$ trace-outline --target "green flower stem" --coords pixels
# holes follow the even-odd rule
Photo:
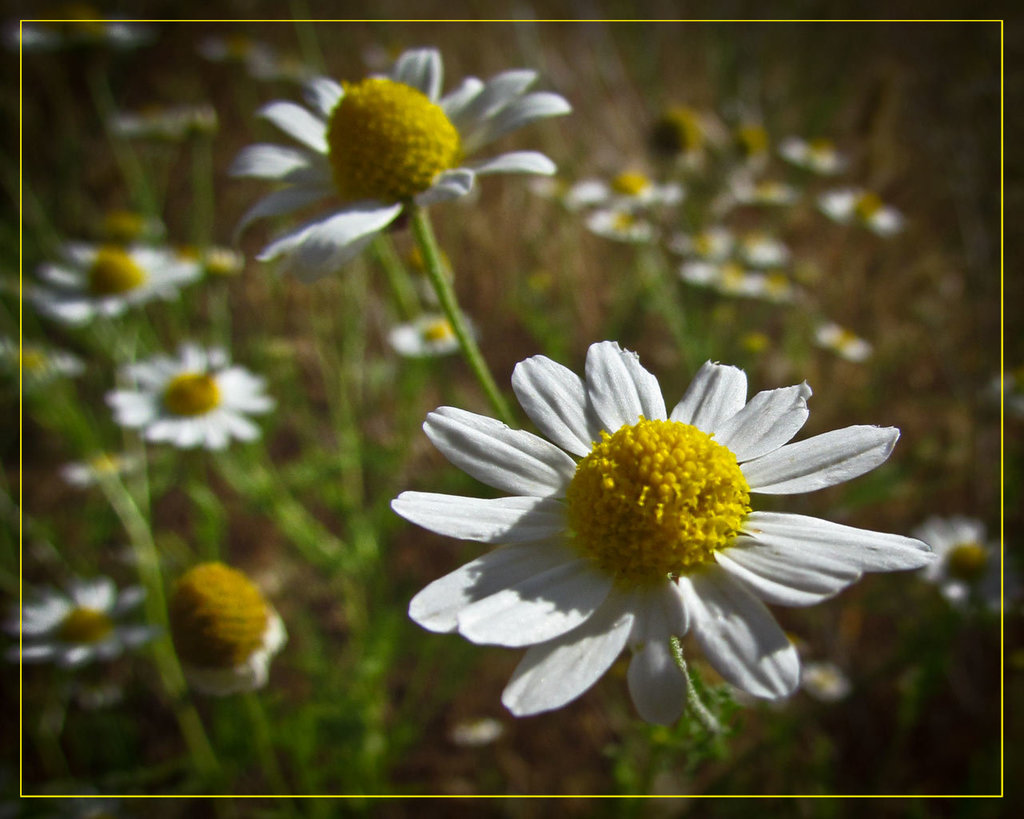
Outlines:
[[[207,133],[195,134],[191,140],[192,162],[192,240],[201,254],[209,247],[213,233],[214,209],[212,135]]]
[[[257,753],[259,757],[270,787],[274,795],[284,797],[290,794],[291,790],[286,781],[279,764],[273,746],[271,733],[264,708],[258,696],[253,692],[247,692],[242,695],[252,729],[252,735]],[[291,800],[283,799],[287,815],[292,816],[296,815]]]
[[[694,685],[683,656],[682,647],[678,637],[672,635],[669,640],[672,655],[686,682],[687,703],[690,710],[709,733],[718,734],[722,732],[722,726],[701,700]]]
[[[420,313],[419,300],[408,274],[397,253],[390,238],[382,234],[377,236],[373,243],[373,249],[377,259],[384,271],[395,302],[396,307],[402,320],[411,321]]]
[[[149,622],[161,628],[165,635],[153,644],[153,654],[166,692],[172,700],[175,716],[198,770],[205,778],[214,779],[220,775],[220,765],[203,727],[199,714],[187,695],[187,687],[183,673],[167,637],[170,632],[169,616],[157,550],[148,525],[138,506],[122,482],[115,475],[100,479],[100,485],[128,535],[146,594],[144,603]]]
[[[510,426],[514,426],[514,418],[507,403],[498,388],[477,345],[470,332],[462,312],[458,305],[453,287],[444,274],[438,246],[426,210],[414,207],[411,212],[412,229],[422,254],[427,274],[438,298],[441,307],[453,330],[465,358],[497,414],[499,419]]]

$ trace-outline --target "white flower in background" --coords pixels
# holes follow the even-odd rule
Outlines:
[[[216,450],[225,448],[231,438],[249,442],[260,436],[259,428],[246,416],[269,412],[274,406],[274,401],[265,394],[265,381],[240,367],[229,365],[227,354],[217,347],[206,350],[192,344],[182,344],[176,358],[161,355],[125,367],[125,376],[137,385],[134,389],[115,390],[107,394],[107,402],[114,410],[117,422],[123,426],[141,429],[148,441],[171,443],[180,448],[203,447]]]
[[[79,488],[86,488],[92,486],[109,477],[126,475],[138,470],[143,465],[139,459],[131,455],[100,452],[83,461],[70,462],[61,467],[60,473],[65,482],[72,486]]]
[[[693,285],[710,288],[727,296],[755,298],[776,303],[792,302],[795,298],[796,290],[785,275],[777,272],[767,273],[747,270],[737,262],[731,261],[722,263],[694,260],[683,264],[679,270],[680,278]]]
[[[150,640],[157,632],[149,626],[121,624],[117,621],[140,604],[144,597],[143,588],[135,586],[118,591],[112,579],[102,577],[87,581],[82,580],[71,583],[68,595],[50,588],[39,590],[31,601],[26,601],[22,607],[20,628],[22,636],[21,658],[25,662],[55,661],[61,667],[76,667],[95,660],[110,660],[121,654],[125,648],[133,648]],[[16,610],[4,626],[13,636],[19,633],[18,615]],[[6,652],[9,659],[17,662],[19,655],[18,645]]]
[[[410,603],[410,617],[431,632],[456,632],[475,643],[529,648],[501,698],[517,717],[561,707],[594,685],[627,645],[634,652],[627,676],[632,699],[644,720],[673,722],[683,710],[686,683],[671,656],[669,639],[692,631],[709,662],[728,682],[759,698],[776,699],[791,694],[800,682],[798,654],[763,603],[806,606],[834,596],[866,572],[919,568],[933,558],[926,545],[912,538],[863,530],[797,514],[751,511],[751,493],[775,495],[808,492],[849,480],[885,462],[900,433],[894,428],[853,426],[787,444],[808,418],[806,384],[758,393],[747,402],[746,375],[739,369],[707,362],[681,400],[669,413],[656,379],[613,341],[590,346],[583,379],[546,357],[535,356],[516,365],[511,384],[528,417],[550,440],[470,412],[445,406],[429,414],[424,429],[431,441],[455,466],[510,496],[488,499],[405,491],[391,503],[397,514],[438,534],[500,546],[425,587]]]
[[[113,115],[107,124],[114,135],[125,138],[179,141],[198,135],[209,135],[215,133],[218,127],[218,118],[214,108],[206,103],[195,105],[155,106],[135,112],[120,112]]]
[[[988,398],[998,405],[1001,401],[1006,412],[1019,418],[1024,418],[1024,367],[1019,367],[1013,370],[1009,370],[1001,375],[994,376],[987,385],[986,394]]]
[[[463,747],[482,747],[496,742],[504,733],[504,725],[498,720],[487,716],[476,720],[460,722],[451,729],[450,738],[454,744]]]
[[[739,242],[739,255],[744,263],[757,268],[775,268],[787,265],[790,260],[790,251],[785,243],[765,233],[757,232],[745,235]]]
[[[201,271],[195,263],[179,258],[175,252],[167,249],[139,246],[125,248],[115,245],[96,245],[76,242],[66,244],[62,250],[62,262],[41,264],[37,274],[50,286],[35,288],[30,294],[37,308],[47,316],[68,324],[81,325],[97,317],[110,317],[120,315],[130,307],[156,299],[171,299],[176,297],[181,286],[197,279]]]
[[[128,245],[141,242],[152,242],[161,238],[165,232],[165,227],[159,219],[141,214],[137,212],[124,209],[114,209],[105,213],[100,224],[100,233],[105,241],[120,245]]]
[[[819,347],[833,352],[846,360],[858,363],[866,361],[871,355],[873,351],[872,345],[849,330],[831,322],[826,322],[819,325],[815,332],[815,341]]]
[[[979,520],[962,516],[943,518],[932,516],[912,533],[931,547],[938,559],[922,571],[923,578],[938,586],[942,594],[950,603],[959,607],[967,606],[974,590],[978,600],[991,610],[998,611],[1001,603],[1000,576],[1001,561],[998,546],[986,543],[986,526]],[[1016,597],[1019,591],[1019,583],[1015,573],[1007,567],[1004,571],[1003,583],[1006,601]]]
[[[207,694],[222,695],[262,688],[268,681],[270,660],[287,643],[287,633],[279,615],[245,574],[218,562],[208,562],[193,567],[177,581],[168,606],[173,642],[187,680],[192,687]]]
[[[601,209],[594,211],[587,216],[585,223],[590,231],[604,238],[631,243],[645,243],[653,240],[656,232],[654,225],[631,209]]]
[[[783,206],[795,203],[799,197],[799,191],[793,186],[774,180],[761,180],[756,182],[752,180],[745,174],[737,174],[730,181],[729,190],[715,206],[716,212],[723,212],[734,204],[766,206]]]
[[[81,359],[71,353],[44,346],[34,342],[22,340],[20,353],[18,340],[0,336],[0,370],[16,377],[20,371],[23,386],[27,389],[37,389],[43,387],[60,377],[76,377],[84,372],[85,366]]]
[[[388,337],[389,342],[395,351],[403,356],[412,358],[435,357],[456,353],[459,349],[458,340],[450,323],[445,316],[438,314],[428,314],[419,317],[411,322],[401,324],[392,329]]]
[[[540,119],[567,114],[572,109],[560,95],[546,92],[525,93],[537,76],[530,70],[507,71],[484,82],[472,76],[442,98],[442,61],[436,49],[405,51],[388,77],[373,77],[343,85],[325,77],[312,78],[306,85],[309,109],[284,100],[265,105],[258,113],[301,144],[301,148],[259,144],[243,149],[230,168],[233,175],[282,182],[286,185],[260,200],[241,218],[239,232],[256,219],[293,212],[327,199],[328,212],[276,238],[256,257],[263,261],[281,258],[285,266],[305,278],[315,278],[337,269],[356,255],[407,208],[461,198],[470,192],[477,174],[502,173],[554,174],[555,164],[536,151],[514,151],[483,160],[464,161],[480,149],[511,132]]]
[[[263,80],[285,80],[300,81],[310,77],[313,73],[310,68],[297,57],[290,55],[281,55],[269,44],[255,40],[241,33],[233,33],[222,37],[211,36],[203,39],[198,46],[199,54],[212,62],[235,63],[242,65],[252,77]]]
[[[750,165],[758,167],[763,166],[769,159],[770,138],[766,129],[760,123],[752,122],[745,122],[735,128],[734,135],[734,142],[736,149],[743,161]]]
[[[108,47],[119,50],[133,49],[149,44],[157,37],[153,26],[138,22],[117,22],[105,20],[99,11],[86,4],[69,2],[64,8],[55,9],[51,15],[52,19],[20,23],[9,26],[5,31],[5,40],[8,47],[17,50],[20,46],[26,52],[47,51],[80,46]]]
[[[230,277],[244,270],[245,256],[232,248],[221,246],[211,246],[201,250],[193,246],[180,246],[175,250],[180,258],[196,263],[207,276],[218,277]]]
[[[650,147],[655,154],[663,158],[676,161],[685,167],[692,168],[699,166],[702,162],[707,148],[711,145],[720,143],[726,138],[721,125],[712,117],[687,106],[669,106],[660,116],[651,129],[649,139]]]
[[[872,192],[855,188],[844,188],[822,193],[818,200],[819,209],[831,219],[841,224],[859,223],[881,236],[890,236],[902,230],[904,223],[903,217],[898,210],[883,203],[879,196]]]
[[[779,146],[779,154],[792,164],[820,175],[836,175],[845,169],[847,165],[846,159],[837,150],[832,142],[825,139],[807,140],[797,137],[791,137],[783,139]]]
[[[724,226],[716,225],[695,234],[676,233],[669,241],[669,249],[683,256],[691,257],[710,262],[724,262],[732,255],[735,245],[735,238],[730,230]]]
[[[682,201],[684,194],[683,186],[674,182],[660,184],[654,182],[644,174],[630,171],[619,174],[608,181],[601,179],[593,178],[580,181],[570,188],[565,197],[566,206],[571,210],[578,210],[587,207],[597,206],[617,210],[633,210],[675,205]]]
[[[843,671],[835,664],[830,662],[809,662],[804,664],[801,673],[801,688],[808,694],[819,701],[830,703],[839,701],[847,697],[852,689],[850,681]]]

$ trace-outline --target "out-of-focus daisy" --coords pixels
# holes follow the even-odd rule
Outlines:
[[[846,159],[837,150],[833,143],[826,139],[807,140],[797,137],[788,137],[779,144],[779,154],[792,164],[820,175],[834,175],[844,170],[847,164]]]
[[[34,289],[31,296],[39,310],[51,317],[68,324],[83,324],[98,316],[117,316],[129,307],[158,298],[169,299],[176,297],[181,286],[198,278],[201,272],[197,264],[181,258],[169,249],[140,246],[126,247],[80,243],[67,243],[62,250],[63,260],[57,263],[44,263],[38,270],[38,274],[50,287]]]
[[[760,166],[767,162],[769,156],[770,140],[766,129],[761,124],[754,122],[745,122],[736,127],[733,136],[736,149],[743,161],[751,165]]]
[[[149,626],[124,624],[117,622],[144,599],[142,587],[129,587],[118,592],[113,581],[102,576],[93,580],[72,582],[67,594],[51,589],[38,590],[33,599],[24,603],[21,613],[22,648],[21,657],[24,662],[38,662],[53,661],[63,667],[76,667],[95,660],[109,660],[121,654],[125,648],[133,648],[151,639],[156,631]],[[19,630],[19,622],[16,610],[4,626],[8,632],[17,636]],[[8,658],[17,661],[20,651],[16,645],[6,653]]]
[[[761,353],[768,349],[772,343],[771,338],[765,333],[758,331],[752,331],[743,335],[740,339],[740,346],[748,352],[755,354]]]
[[[169,603],[170,626],[174,645],[188,682],[195,689],[212,695],[223,695],[260,688],[267,684],[270,659],[287,643],[287,635],[282,620],[260,591],[244,573],[218,562],[210,562],[195,566],[178,579]]]
[[[799,191],[794,187],[775,180],[760,180],[755,182],[744,175],[737,175],[730,182],[729,190],[722,201],[744,205],[775,206],[783,206],[794,203],[799,197]]]
[[[756,232],[745,235],[741,238],[738,249],[740,257],[744,263],[757,268],[773,268],[785,266],[790,260],[789,248],[782,241],[762,232]]]
[[[107,477],[126,475],[139,469],[142,465],[138,458],[124,454],[100,452],[83,461],[70,462],[61,467],[60,472],[61,476],[68,484],[80,488],[91,487]]]
[[[878,195],[870,191],[854,188],[844,188],[822,193],[818,200],[819,209],[830,218],[841,224],[859,223],[881,236],[890,236],[902,230],[904,223],[903,215],[896,209],[884,203]]]
[[[684,193],[681,185],[673,182],[661,184],[654,182],[643,173],[629,171],[619,174],[610,180],[594,178],[583,180],[572,186],[566,194],[565,199],[567,205],[572,211],[586,207],[597,206],[618,210],[632,210],[653,207],[676,205],[682,200]]]
[[[0,370],[16,377],[20,370],[23,386],[28,389],[38,389],[61,377],[74,377],[80,375],[85,369],[84,363],[76,356],[68,352],[48,347],[29,341],[22,340],[20,355],[17,340],[0,336]]]
[[[86,3],[70,2],[52,9],[47,20],[22,23],[10,26],[5,31],[5,41],[9,47],[16,49],[20,46],[25,51],[51,51],[56,49],[83,46],[109,47],[115,49],[131,49],[146,45],[155,39],[156,33],[153,26],[138,22],[117,22],[105,20],[99,11]]]
[[[859,363],[866,361],[871,355],[873,351],[872,345],[849,330],[831,322],[826,322],[819,325],[815,332],[815,339],[818,346],[824,349],[830,350],[846,360]]]
[[[498,720],[487,716],[476,720],[460,722],[451,729],[450,736],[452,742],[456,745],[464,747],[482,747],[494,743],[504,734],[504,725]]]
[[[987,395],[997,406],[1002,398],[1004,409],[1008,414],[1024,419],[1024,366],[993,377],[987,387]]]
[[[285,186],[260,200],[242,218],[239,231],[256,219],[293,212],[326,200],[329,212],[279,236],[257,255],[261,261],[280,259],[301,277],[312,278],[331,272],[351,259],[410,206],[426,206],[468,195],[477,175],[504,172],[548,175],[555,172],[554,162],[536,151],[515,151],[484,160],[466,161],[467,157],[514,130],[538,120],[569,113],[571,106],[559,95],[546,92],[525,93],[537,76],[530,70],[507,71],[484,82],[472,76],[447,95],[441,98],[442,62],[436,49],[406,51],[398,60],[389,77],[373,77],[343,85],[325,77],[312,78],[306,85],[309,109],[283,100],[263,106],[259,114],[298,141],[302,147],[257,144],[244,149],[231,166],[233,175],[283,182]]]
[[[847,697],[852,689],[850,681],[843,671],[835,664],[830,662],[806,662],[803,667],[801,673],[801,687],[807,694],[820,701],[828,703],[837,702]]]
[[[201,251],[193,246],[179,246],[176,250],[181,258],[197,263],[206,275],[214,277],[228,277],[236,275],[244,268],[245,258],[243,254],[229,247],[217,246],[211,246]]]
[[[680,255],[697,258],[709,262],[723,262],[732,255],[735,244],[735,238],[730,230],[722,226],[713,226],[694,234],[677,233],[669,240],[669,248]]]
[[[140,242],[152,242],[164,236],[165,228],[161,221],[153,217],[149,217],[134,211],[123,209],[113,209],[104,214],[99,229],[103,239],[114,244],[128,245]]]
[[[973,591],[979,601],[992,611],[1000,608],[1000,556],[998,546],[986,543],[986,526],[979,520],[960,515],[946,518],[931,517],[914,531],[913,535],[930,545],[938,559],[922,571],[923,578],[938,586],[943,596],[951,603],[963,608],[969,603]],[[1007,566],[1003,579],[1007,601],[1018,594],[1019,589],[1017,576]]]
[[[109,122],[109,127],[114,134],[124,138],[147,139],[170,141],[180,141],[193,136],[216,133],[218,126],[218,118],[214,108],[206,103],[196,105],[154,106],[135,112],[121,112],[113,115]]]
[[[675,160],[690,167],[699,164],[709,143],[717,143],[722,141],[722,127],[711,117],[687,106],[669,106],[660,116],[651,128],[649,142],[654,154],[666,159]]]
[[[227,353],[217,347],[206,350],[192,344],[182,344],[176,358],[162,355],[127,366],[124,373],[136,384],[136,389],[116,390],[107,394],[107,402],[113,408],[118,423],[124,426],[142,429],[147,440],[167,442],[181,448],[204,447],[208,449],[224,449],[232,438],[250,442],[259,436],[259,429],[247,415],[266,413],[274,407],[274,401],[265,394],[265,381],[241,367],[229,365]]]
[[[866,572],[918,568],[933,558],[926,545],[911,538],[859,529],[801,515],[751,510],[751,493],[775,495],[808,492],[852,479],[885,462],[900,433],[894,428],[853,426],[787,444],[808,418],[806,384],[758,393],[749,400],[743,370],[707,362],[670,413],[654,376],[612,341],[589,347],[584,378],[540,355],[517,364],[511,385],[528,417],[550,440],[450,406],[430,413],[423,429],[451,463],[511,497],[486,499],[404,491],[391,507],[409,521],[445,536],[503,545],[425,587],[410,603],[410,617],[431,632],[456,632],[476,643],[529,648],[501,698],[518,717],[561,707],[589,689],[627,646],[634,652],[627,676],[633,700],[643,719],[664,724],[676,720],[683,708],[686,684],[670,653],[670,638],[692,631],[709,662],[728,682],[759,698],[776,699],[791,694],[800,682],[798,654],[763,603],[806,606],[835,595]]]
[[[419,317],[413,321],[401,324],[391,330],[388,337],[389,343],[400,355],[413,358],[435,357],[456,353],[459,349],[459,344],[451,325],[447,318],[439,314],[428,314]]]
[[[204,58],[214,62],[227,62],[240,63],[247,66],[254,62],[260,62],[272,59],[274,54],[274,48],[265,42],[256,40],[240,32],[234,32],[224,36],[209,36],[202,39],[197,46],[198,53]]]
[[[644,243],[652,241],[655,235],[655,227],[650,221],[631,209],[600,209],[594,211],[587,216],[585,223],[587,227],[591,232],[608,239],[633,243]]]
[[[788,302],[794,300],[795,290],[785,275],[780,273],[766,273],[751,271],[734,261],[719,263],[694,260],[683,264],[678,271],[683,280],[693,285],[711,288],[725,295],[736,297],[757,298],[778,303]]]

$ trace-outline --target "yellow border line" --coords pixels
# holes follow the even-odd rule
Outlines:
[[[1000,18],[952,19],[920,18],[760,19],[687,18],[643,19],[552,18],[536,19],[329,18],[247,19],[178,19],[125,17],[98,19],[26,18],[18,20],[17,65],[18,132],[17,137],[18,187],[18,303],[17,307],[18,379],[17,411],[18,563],[18,795],[23,799],[53,799],[185,800],[352,799],[378,800],[393,799],[459,800],[590,799],[604,800],[717,799],[883,800],[888,799],[1001,799],[1005,797],[1006,732],[1005,699],[1006,631],[1004,593],[1005,564],[1001,561],[1005,535],[1004,434],[1004,395],[1005,349],[1004,329],[1005,200],[1005,138],[1004,131],[1006,70],[1005,53],[1006,20]],[[24,764],[25,747],[23,690],[25,666],[20,655],[23,646],[22,611],[24,607],[22,495],[23,451],[22,412],[22,345],[24,237],[23,154],[24,129],[23,26],[29,23],[999,23],[999,558],[999,793],[685,793],[661,794],[561,793],[485,793],[463,794],[414,793],[167,793],[149,794],[127,793],[25,793]]]

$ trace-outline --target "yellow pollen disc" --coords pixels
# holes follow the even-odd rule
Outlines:
[[[948,572],[955,577],[964,580],[975,580],[983,574],[988,560],[988,552],[982,545],[972,542],[955,545],[947,554],[946,560]]]
[[[758,125],[743,125],[738,128],[736,136],[738,147],[743,154],[749,157],[763,155],[768,149],[768,135],[765,129]]]
[[[844,328],[844,329],[839,330],[835,340],[835,346],[839,349],[845,349],[859,342],[859,338],[852,332]]]
[[[428,97],[412,87],[383,78],[371,78],[345,86],[344,96],[332,113],[327,132],[329,156],[335,183],[342,197],[350,201],[372,199],[386,203],[403,201],[429,189],[438,174],[455,166],[459,157],[460,142],[458,132],[440,107],[430,101]]]
[[[712,235],[708,233],[702,233],[697,235],[694,241],[694,247],[699,256],[708,256],[714,251],[714,239]]]
[[[830,140],[823,138],[812,139],[808,144],[808,146],[813,153],[820,154],[830,154],[834,149],[833,144]]]
[[[117,472],[120,467],[121,462],[119,458],[106,453],[102,453],[92,457],[88,462],[89,466],[95,473],[108,475]]]
[[[651,133],[651,142],[656,151],[671,156],[696,151],[701,148],[704,135],[697,115],[689,108],[674,107],[667,110],[656,123]]]
[[[215,379],[210,374],[184,373],[173,378],[165,389],[163,399],[165,407],[173,414],[183,416],[192,416],[204,414],[217,407],[221,400],[220,391]]]
[[[114,210],[105,215],[102,228],[104,235],[114,242],[129,242],[141,237],[146,227],[146,219],[139,214],[125,210]]]
[[[870,192],[866,192],[858,197],[855,206],[856,214],[863,220],[869,219],[882,209],[883,203],[877,194]]]
[[[738,286],[742,284],[746,278],[746,273],[740,265],[734,262],[727,262],[720,267],[720,274],[723,284],[731,286]]]
[[[784,292],[788,290],[789,284],[788,278],[784,273],[778,272],[771,272],[766,277],[766,283],[769,291],[776,293]]]
[[[177,653],[184,662],[200,668],[231,668],[243,665],[262,644],[269,616],[267,604],[257,587],[242,573],[218,562],[199,564],[182,576],[176,584],[169,606],[171,633]]]
[[[146,275],[127,252],[117,247],[105,246],[98,250],[96,257],[88,271],[88,286],[90,291],[97,296],[105,296],[121,294],[135,289],[145,281]]]
[[[73,610],[65,617],[58,629],[57,635],[61,641],[68,643],[87,644],[97,643],[106,637],[114,628],[113,622],[108,615],[103,612],[88,607],[81,607]]]
[[[612,226],[616,231],[625,232],[636,225],[636,219],[634,215],[627,211],[621,211],[614,214],[612,221]]]
[[[732,452],[695,427],[681,422],[642,419],[636,424],[624,427],[613,434],[602,431],[602,439],[579,464],[567,491],[568,518],[576,546],[625,587],[657,582],[671,575],[685,574],[713,560],[713,552],[731,544],[749,510],[749,487]]]
[[[770,338],[765,334],[757,331],[745,334],[741,339],[741,344],[744,349],[752,353],[760,353],[769,347],[771,343]]]
[[[228,58],[239,60],[248,57],[253,49],[253,43],[249,38],[244,35],[235,33],[228,36],[224,39],[224,45],[225,53]]]
[[[643,174],[636,172],[626,172],[618,175],[611,181],[611,187],[614,192],[621,195],[630,196],[637,196],[650,188],[651,182]]]
[[[48,364],[48,359],[45,353],[40,350],[22,347],[21,364],[23,371],[40,372],[44,370]]]
[[[442,319],[431,323],[423,329],[422,333],[424,341],[433,342],[437,342],[446,341],[454,338],[454,332],[449,322]]]

